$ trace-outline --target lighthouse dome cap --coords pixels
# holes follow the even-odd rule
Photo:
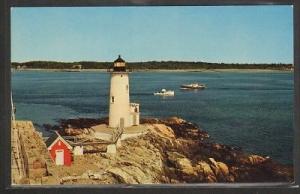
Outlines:
[[[118,58],[114,61],[115,63],[118,62],[124,62],[122,63],[126,62],[121,58],[121,55],[118,55]]]

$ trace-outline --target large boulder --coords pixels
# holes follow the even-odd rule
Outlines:
[[[175,167],[178,159],[182,158],[186,158],[185,157],[184,155],[177,152],[167,152],[167,158],[168,160],[172,165],[173,166]]]
[[[229,174],[229,170],[227,165],[224,163],[220,162],[216,162],[214,158],[209,158],[211,168],[214,172],[214,173],[218,180],[218,182],[226,182],[228,179],[227,178]]]
[[[178,158],[176,161],[176,166],[181,172],[182,173],[186,175],[196,175],[196,172],[194,170],[190,160],[187,158]]]
[[[178,117],[171,117],[165,120],[167,121],[167,122],[175,124],[180,124],[186,122],[186,121]]]
[[[174,131],[169,127],[163,124],[153,124],[154,129],[153,130],[159,135],[166,138],[170,138],[174,139],[175,137]]]
[[[262,164],[264,162],[269,158],[267,158],[257,155],[250,155],[249,157],[248,155],[248,160],[249,164],[254,165]]]
[[[214,173],[209,164],[204,161],[199,161],[196,166],[195,169],[200,179],[202,179],[202,181],[207,182],[217,182],[217,179]]]
[[[217,162],[217,164],[219,168],[223,175],[224,176],[228,176],[229,175],[229,171],[228,167],[225,163],[219,162]]]
[[[176,178],[174,177],[181,179],[182,181],[189,182],[194,182],[197,177],[197,173],[194,168],[191,161],[184,155],[177,152],[167,152],[167,157],[169,165],[170,165],[168,171],[169,175],[171,175],[171,177]]]

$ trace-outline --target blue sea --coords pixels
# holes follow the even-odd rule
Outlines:
[[[293,164],[293,147],[293,73],[288,72],[181,72],[132,72],[130,76],[130,101],[140,103],[141,116],[146,117],[156,117],[163,118],[173,116],[178,116],[197,124],[204,130],[208,132],[213,140],[217,142],[240,147],[247,152],[270,156],[280,162],[287,164]],[[32,120],[38,126],[45,124],[56,124],[59,119],[86,117],[98,118],[107,116],[108,112],[109,74],[105,72],[58,72],[36,71],[17,71],[12,73],[13,100],[17,108],[16,118]],[[197,91],[182,91],[179,86],[183,83],[200,82],[207,85],[208,89]],[[154,96],[153,93],[163,88],[175,90],[175,97],[166,97]],[[47,136],[46,132],[40,129]]]

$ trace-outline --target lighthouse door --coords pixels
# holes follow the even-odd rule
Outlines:
[[[124,127],[124,118],[120,118],[120,128],[123,129]]]
[[[137,125],[136,119],[137,121],[136,115],[133,115],[133,125]]]

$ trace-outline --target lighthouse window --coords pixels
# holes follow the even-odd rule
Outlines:
[[[114,96],[112,96],[111,101],[113,104],[114,102]]]
[[[129,88],[127,84],[126,87],[127,92]]]

